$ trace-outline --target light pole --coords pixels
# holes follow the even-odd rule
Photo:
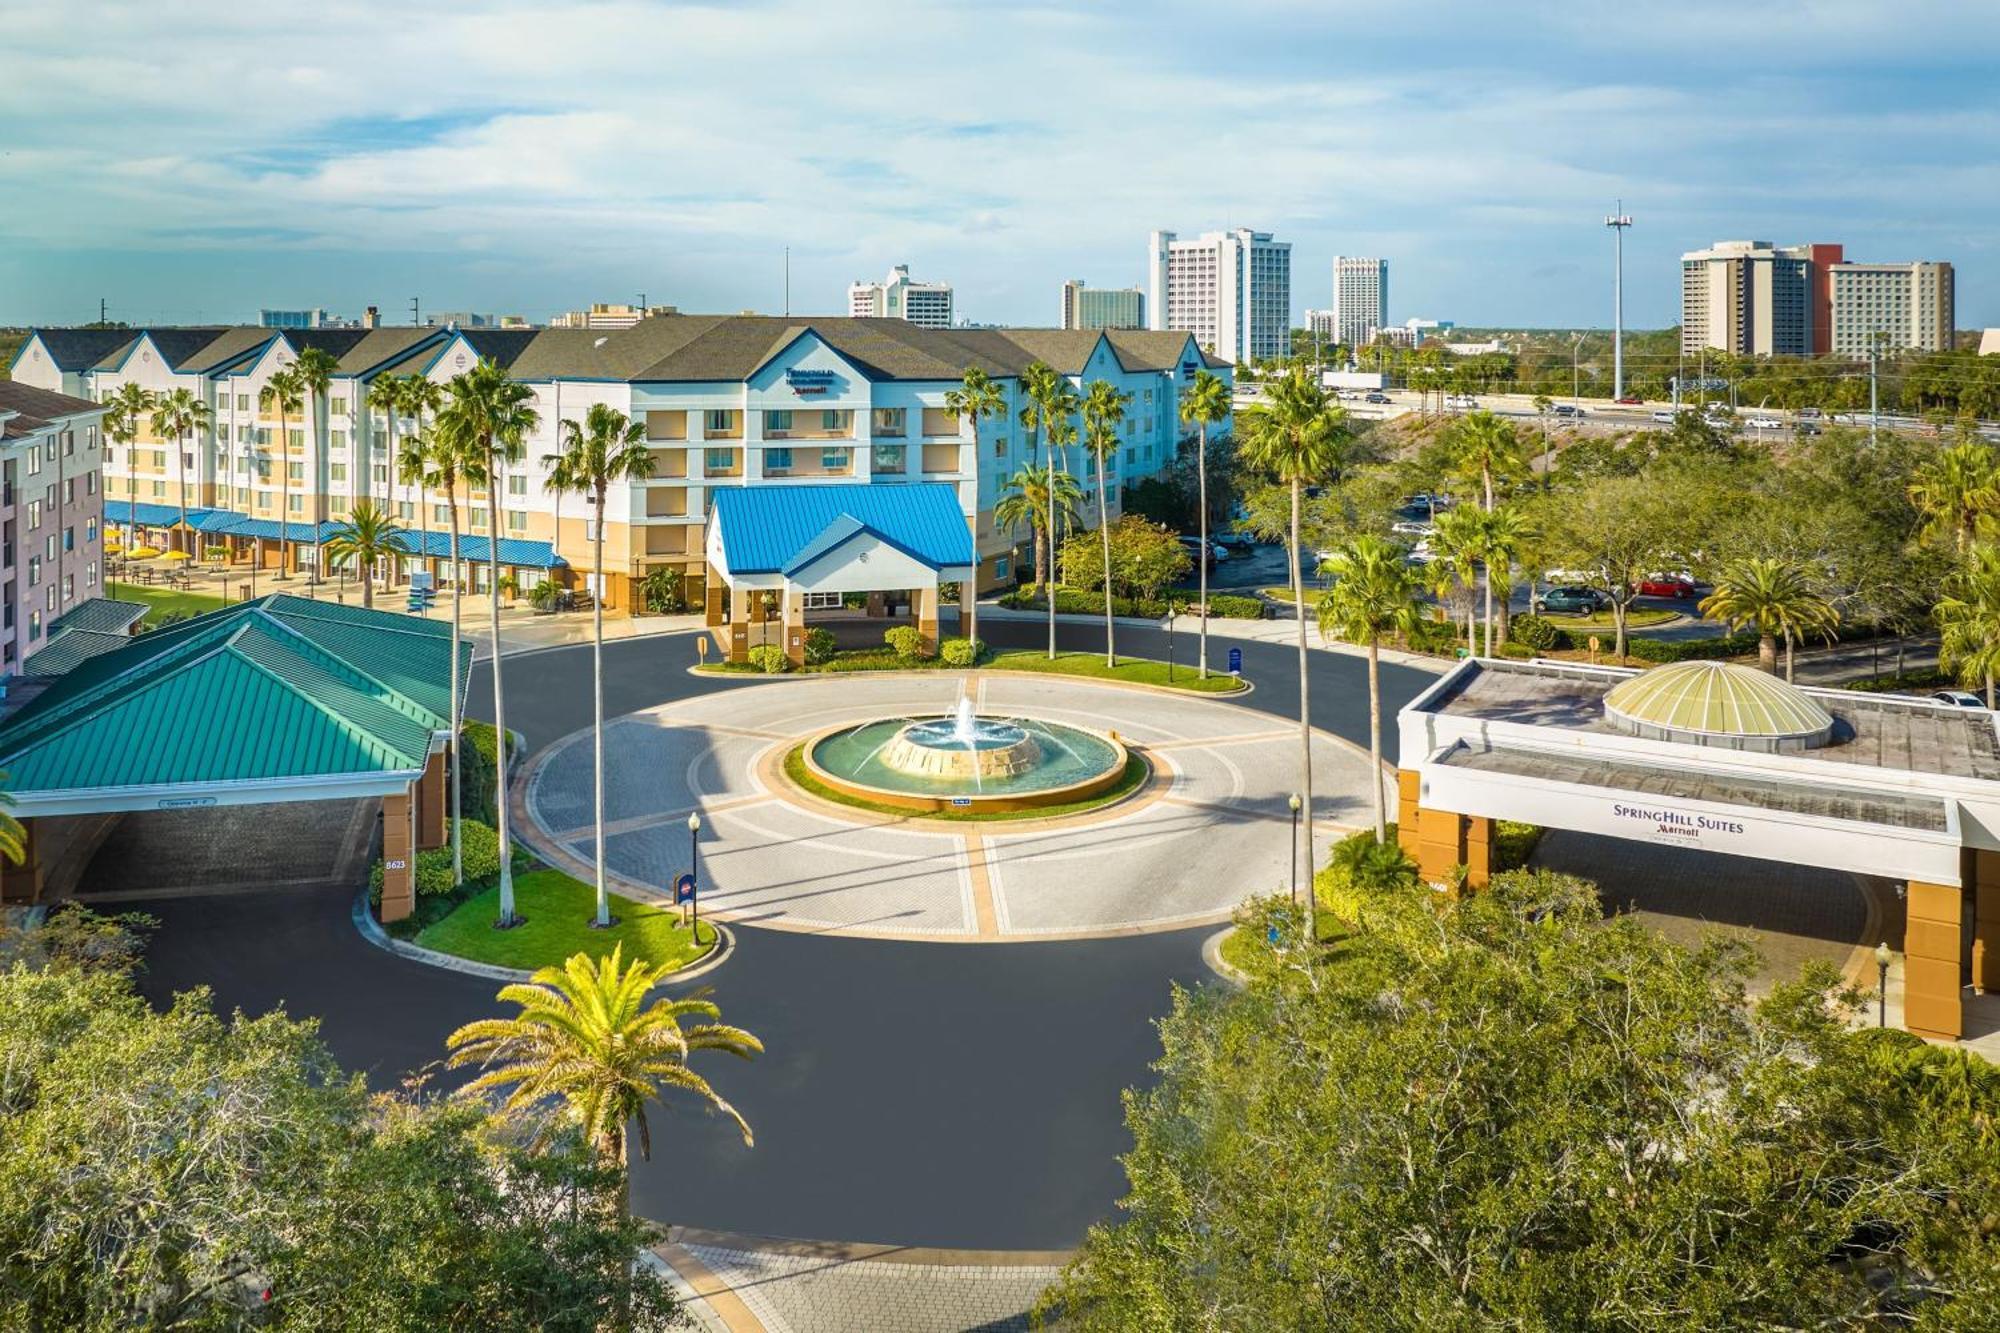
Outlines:
[[[691,936],[695,944],[699,946],[698,850],[698,836],[703,823],[698,812],[691,812],[686,823],[690,834],[690,867],[689,872],[691,883],[692,924]]]
[[[1878,944],[1875,954],[1878,970],[1878,1027],[1886,1027],[1886,992],[1888,972],[1891,960],[1891,953],[1885,941]]]
[[[1298,868],[1297,855],[1299,828],[1302,803],[1300,796],[1295,792],[1288,797],[1288,805],[1291,815],[1291,897],[1296,907],[1299,895],[1297,870]]]
[[[1581,331],[1573,336],[1573,382],[1572,405],[1573,409],[1580,408],[1580,348],[1585,336]]]
[[[1632,225],[1632,218],[1622,212],[1622,199],[1617,202],[1617,212],[1605,219],[1605,225],[1614,231],[1614,399],[1624,397],[1622,347],[1622,232]]]

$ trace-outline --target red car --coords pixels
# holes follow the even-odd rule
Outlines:
[[[1616,398],[1615,403],[1622,405],[1642,405],[1644,400],[1640,396],[1632,394],[1627,394]]]
[[[1693,597],[1697,591],[1692,581],[1676,576],[1660,575],[1649,577],[1638,584],[1637,591],[1639,595],[1660,598],[1681,599]]]

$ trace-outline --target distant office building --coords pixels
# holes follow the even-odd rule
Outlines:
[[[1290,243],[1274,241],[1271,234],[1242,228],[1205,234],[1193,240],[1178,240],[1174,232],[1151,232],[1148,260],[1148,318],[1153,329],[1191,332],[1200,346],[1221,358],[1239,362],[1282,358],[1290,353]]]
[[[1349,346],[1363,345],[1370,339],[1373,331],[1384,326],[1388,304],[1388,265],[1381,259],[1337,256],[1332,262],[1333,300],[1332,314],[1334,333],[1338,341]]]
[[[530,326],[526,318],[520,315],[499,315],[477,312],[456,312],[446,311],[425,314],[425,325],[436,327],[453,327],[462,329],[507,328],[525,328]],[[587,318],[590,312],[580,312]],[[655,308],[662,310],[671,308]]]
[[[1876,346],[1885,351],[1906,350],[1929,351],[1949,350],[1953,346],[1954,304],[1954,272],[1951,264],[1940,262],[1880,263],[1843,262],[1830,265],[1832,322],[1831,351],[1838,356],[1863,358]]]
[[[556,328],[629,329],[644,317],[677,314],[677,307],[666,305],[649,305],[644,308],[624,303],[595,303],[586,310],[566,312],[552,318],[548,327]]]
[[[1455,322],[1420,318],[1409,318],[1403,325],[1370,329],[1362,345],[1378,342],[1396,346],[1417,347],[1433,336],[1454,331]]]
[[[336,325],[339,321],[332,321],[323,308],[305,309],[262,309],[259,313],[259,327],[277,329],[314,329]]]
[[[1144,294],[1137,288],[1091,289],[1081,280],[1069,280],[1062,285],[1060,327],[1064,329],[1144,329]]]
[[[882,282],[855,282],[849,286],[849,316],[854,317],[900,318],[925,328],[943,329],[953,325],[953,289],[949,284],[917,282],[910,279],[908,265],[896,265]]]
[[[1321,309],[1306,309],[1304,316],[1304,328],[1310,333],[1331,340],[1335,337],[1334,311]]]

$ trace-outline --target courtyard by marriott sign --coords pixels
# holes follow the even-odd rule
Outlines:
[[[785,371],[785,382],[797,396],[819,396],[827,394],[834,388],[837,377],[834,370],[791,368]]]
[[[1613,805],[1613,817],[1648,827],[1649,836],[1666,841],[1693,843],[1702,843],[1708,840],[1708,835],[1743,835],[1747,826],[1741,821],[1700,814],[1694,814],[1670,808],[1638,807],[1618,803]]]

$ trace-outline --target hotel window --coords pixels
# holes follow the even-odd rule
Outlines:
[[[347,438],[345,430],[329,430],[328,440],[330,448],[338,450],[345,450],[347,442]]]
[[[397,513],[399,518],[406,521],[415,520],[415,505],[409,501],[399,501],[397,505]]]
[[[718,410],[712,409],[706,411],[704,415],[705,420],[704,429],[706,434],[712,435],[729,433],[735,428],[734,411],[724,409]]]
[[[57,589],[53,584],[46,589],[44,602],[45,608],[53,612],[56,608],[56,597]]]
[[[728,448],[711,448],[704,451],[704,469],[710,473],[730,472],[735,466],[735,451]]]
[[[39,526],[42,508],[42,502],[38,500],[30,500],[27,506],[27,516],[26,527],[31,530]]]
[[[448,522],[450,517],[450,506],[442,504],[433,504],[432,509],[432,521],[438,524],[444,524]]]
[[[42,458],[39,451],[31,450],[27,455],[27,475],[33,476],[40,474]]]
[[[304,496],[297,494],[293,494],[288,497],[287,510],[291,513],[302,513]]]
[[[871,430],[872,434],[878,437],[900,437],[907,434],[907,408],[878,408],[873,410]]]
[[[804,594],[804,610],[833,610],[842,609],[844,605],[843,594],[836,592],[809,592]]]
[[[34,640],[40,638],[42,618],[40,610],[31,610],[29,620],[29,640]]]
[[[1002,459],[1006,458],[1008,447],[1008,441],[1004,437],[994,440],[994,457]]]
[[[57,555],[57,539],[55,533],[49,533],[45,539],[45,558],[50,561],[54,561]]]
[[[843,431],[847,428],[846,412],[839,410],[821,410],[821,429],[826,432]]]
[[[872,470],[877,473],[900,473],[907,470],[907,445],[898,445],[876,445],[872,452]]]
[[[94,516],[86,519],[86,543],[93,543],[97,541],[99,533],[98,521]]]
[[[329,480],[333,482],[342,482],[346,480],[347,474],[346,464],[332,462],[329,466]]]
[[[247,413],[251,410],[251,396],[246,393],[236,394],[236,411]]]
[[[826,447],[821,450],[821,466],[824,471],[844,471],[849,467],[850,451],[844,447]]]
[[[151,481],[149,493],[152,498],[163,498],[167,492],[163,481]]]
[[[98,579],[98,567],[97,562],[93,561],[86,565],[86,586],[96,587]]]
[[[515,510],[506,510],[507,527],[510,532],[523,532],[526,528],[526,515],[523,511]]]
[[[787,448],[771,448],[764,451],[763,460],[766,473],[791,469],[793,465],[792,449]]]
[[[62,598],[66,601],[74,598],[74,574],[65,574],[62,581]]]
[[[289,481],[296,482],[304,482],[304,464],[294,462],[286,464],[286,474]]]
[[[389,478],[389,471],[387,465],[374,465],[371,470],[371,475],[374,482],[387,484]]]
[[[527,492],[527,480],[525,476],[514,475],[508,477],[508,494],[514,496],[525,496]]]
[[[74,527],[66,527],[63,531],[63,550],[66,552],[74,550],[75,544],[74,536],[75,532]]]
[[[41,557],[30,555],[27,564],[27,585],[32,588],[39,585],[41,562]]]
[[[343,397],[331,397],[329,401],[329,412],[333,415],[345,415],[347,411],[347,399]]]
[[[218,443],[227,444],[230,440],[230,427],[225,423],[219,423],[215,428],[216,439]]]
[[[288,428],[286,436],[288,449],[301,449],[304,445],[304,432],[302,428]]]
[[[773,410],[765,412],[765,428],[767,434],[791,431],[793,424],[793,413],[789,410]]]

